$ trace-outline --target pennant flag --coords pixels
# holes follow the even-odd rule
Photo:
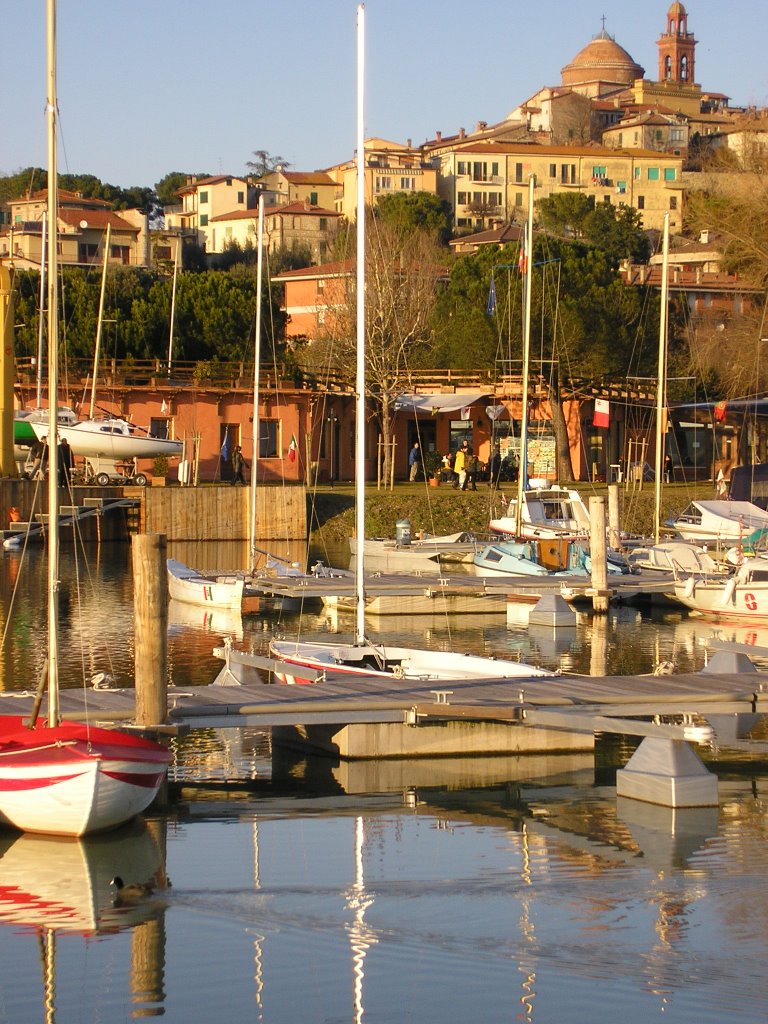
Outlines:
[[[527,225],[526,223],[523,239],[522,238],[518,262],[518,269],[521,274],[527,273]]]
[[[492,316],[496,313],[496,301],[495,280],[493,271],[492,270],[490,287],[486,310],[487,315]]]
[[[226,430],[223,443],[221,447],[220,454],[220,459],[225,462],[229,460],[229,434]]]
[[[719,401],[714,407],[714,420],[717,422],[722,422],[726,419],[727,403],[724,401]]]
[[[603,427],[607,428],[609,424],[610,409],[608,400],[602,399],[596,399],[594,404],[593,427]]]
[[[507,410],[506,405],[495,405],[491,406],[486,406],[485,411],[489,418],[494,422],[500,418]]]
[[[471,406],[466,406],[461,408],[461,420],[470,420],[471,416]]]
[[[161,412],[162,414],[166,414],[168,410],[168,406],[166,401],[167,400],[163,399],[161,405]]]
[[[294,435],[292,433],[291,439],[288,450],[288,457],[291,462],[293,462],[296,460],[297,448],[297,443]]]

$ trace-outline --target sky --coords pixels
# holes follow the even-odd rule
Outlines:
[[[60,115],[59,169],[63,173],[92,174],[113,185],[152,187],[170,172],[244,175],[256,149],[281,157],[296,171],[317,170],[353,157],[355,144],[356,0],[228,0],[224,3],[182,0],[58,0],[58,88]],[[606,30],[646,69],[646,77],[657,78],[657,39],[664,29],[669,0],[647,0],[642,4],[615,3],[602,8],[564,0],[485,0],[476,6],[463,0],[368,0],[366,7],[366,135],[417,145],[441,131],[445,136],[484,121],[495,123],[541,86],[560,84],[560,70],[601,30],[604,13]],[[8,84],[0,130],[0,174],[11,174],[29,166],[46,166],[45,85],[45,0],[1,0],[4,80]],[[696,36],[696,80],[706,90],[728,94],[733,106],[768,106],[768,64],[763,57],[768,30],[768,5],[762,0],[689,0],[688,28]]]

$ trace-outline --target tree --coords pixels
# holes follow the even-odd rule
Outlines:
[[[444,255],[431,232],[408,230],[378,220],[368,212],[366,267],[366,393],[373,401],[383,443],[384,459],[383,471],[385,480],[390,473],[394,407],[397,395],[410,389],[410,370],[423,352],[432,349],[430,322],[437,295],[437,281],[445,274]],[[354,384],[356,353],[356,279],[350,274],[343,281],[343,291],[334,307],[334,316],[321,337],[302,353],[302,364],[316,373],[323,366],[334,365]]]
[[[449,203],[435,194],[423,191],[397,192],[379,197],[377,208],[381,221],[395,226],[401,231],[421,230],[433,233],[441,244],[445,244],[451,236],[451,208]]]
[[[546,230],[558,236],[578,238],[583,236],[585,221],[594,208],[594,199],[579,192],[565,192],[554,194],[537,201],[535,205],[539,223]]]
[[[252,154],[256,159],[253,161],[247,161],[246,165],[255,177],[259,178],[279,168],[284,170],[292,165],[280,155],[272,156],[267,150],[256,150]]]
[[[180,189],[184,188],[192,176],[201,179],[209,177],[207,172],[203,172],[193,175],[183,172],[174,171],[167,174],[155,185],[155,191],[159,202],[162,207],[177,206],[180,201],[178,193]]]

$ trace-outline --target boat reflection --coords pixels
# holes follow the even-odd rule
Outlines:
[[[139,819],[129,826],[112,833],[80,839],[24,834],[3,833],[0,843],[0,924],[60,930],[88,935],[112,932],[129,928],[156,915],[162,905],[149,900],[135,905],[115,906],[115,888],[109,883],[117,875],[143,882],[151,880],[161,888],[164,881],[163,864],[159,845],[145,823]]]
[[[243,623],[240,609],[197,606],[170,599],[168,607],[168,617],[169,631],[173,635],[187,631],[220,637],[229,636],[242,642],[243,636]]]

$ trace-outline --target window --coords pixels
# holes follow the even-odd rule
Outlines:
[[[664,168],[664,181],[676,181],[676,169],[673,167]]]
[[[172,258],[172,251],[170,245],[157,245],[155,251],[155,257],[157,260],[170,261]]]
[[[321,217],[319,220],[319,227],[320,231],[327,231],[327,218]]]
[[[639,180],[641,177],[641,168],[639,167],[635,167],[634,172],[634,177]]]
[[[644,201],[644,196],[640,195],[637,198],[637,209],[640,210],[644,209],[645,204]]]
[[[457,173],[461,175],[465,175],[469,173],[469,163],[464,161],[458,161],[457,168]]]
[[[274,458],[278,456],[278,448],[279,420],[265,419],[261,419],[259,423],[259,458]]]
[[[685,137],[684,130],[681,128],[671,128],[670,131],[670,141],[675,142],[680,142],[684,141]]]
[[[208,204],[208,191],[200,191],[199,202],[201,204]]]
[[[166,417],[152,417],[150,420],[149,432],[151,436],[163,439],[168,439],[171,437],[169,428],[170,424],[170,419]]]
[[[486,163],[476,162],[472,166],[472,176],[474,181],[482,181],[486,180]]]
[[[647,170],[647,179],[650,181],[658,181],[660,176],[658,167],[649,167]]]
[[[661,142],[663,138],[663,134],[661,129],[656,129],[655,134],[655,138],[657,142]]]
[[[415,189],[415,180],[412,178],[400,178],[400,190],[411,190]]]
[[[671,79],[672,75],[672,61],[671,56],[666,56],[664,63],[664,79]]]
[[[617,144],[619,148],[621,148],[623,144],[623,133],[619,132],[617,136]]]
[[[492,176],[498,176],[499,172],[499,166],[498,162],[492,162],[491,167],[491,172]]]
[[[671,196],[669,200],[669,210],[677,210],[677,196]]]
[[[309,199],[311,205],[318,205],[318,192],[311,192]]]
[[[465,191],[459,191],[457,194],[457,200],[459,205],[467,205],[468,201],[468,193]]]
[[[515,181],[519,183],[523,181],[523,164],[519,162],[515,164]]]
[[[231,177],[227,177],[226,180],[226,185],[231,187],[232,185],[232,179]]]
[[[606,166],[593,166],[592,170],[592,174],[593,178],[606,178]]]
[[[206,214],[201,214],[200,217],[200,226],[202,227],[207,226],[208,222],[208,215]]]
[[[557,168],[556,164],[552,163],[549,166],[549,178],[557,178]]]
[[[515,205],[519,207],[523,207],[523,194],[519,192],[515,194]]]
[[[240,191],[237,194],[237,201],[238,205],[243,205],[244,203],[244,192]]]

